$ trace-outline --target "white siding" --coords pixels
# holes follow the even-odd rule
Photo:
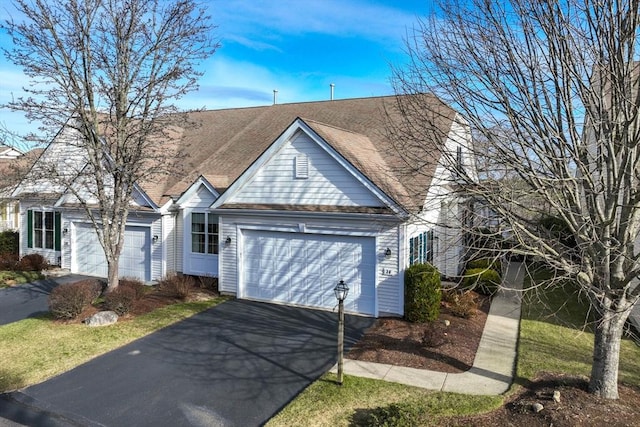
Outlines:
[[[174,213],[162,215],[162,237],[163,247],[165,252],[163,257],[164,261],[162,276],[164,276],[169,272],[173,272],[177,271],[176,261],[177,257],[176,244],[176,220],[178,216]]]
[[[399,250],[400,246],[399,241],[399,234],[400,226],[391,226],[382,230],[377,239],[377,256],[378,260],[377,277],[378,284],[377,289],[379,313],[399,314],[403,314],[404,295],[403,282],[401,275],[404,269],[399,268]],[[387,256],[385,254],[387,248],[391,249],[391,255]]]
[[[357,206],[383,206],[382,202],[376,197],[361,183],[307,135],[299,132],[289,141],[283,144],[282,148],[255,174],[239,192],[233,195],[227,202],[233,203],[316,205]],[[296,163],[300,164],[300,158],[305,158],[308,162],[308,178],[296,178]]]

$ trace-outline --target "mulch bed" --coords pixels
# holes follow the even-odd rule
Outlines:
[[[479,305],[475,315],[467,319],[454,316],[446,303],[442,303],[440,315],[438,321],[423,323],[411,323],[399,318],[379,318],[363,337],[350,351],[346,357],[350,359],[388,364],[451,373],[459,373],[471,369],[490,307],[490,298],[477,294]]]

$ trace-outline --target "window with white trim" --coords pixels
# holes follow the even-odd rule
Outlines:
[[[219,248],[219,241],[218,220],[217,216],[207,213],[197,213],[195,212],[191,214],[191,238],[192,236],[191,250],[193,253],[214,254],[218,254]]]
[[[419,263],[433,263],[433,231],[427,231],[409,239],[409,264],[411,265]]]

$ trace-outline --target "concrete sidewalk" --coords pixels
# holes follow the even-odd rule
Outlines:
[[[507,391],[512,383],[514,373],[521,308],[521,293],[524,276],[524,270],[521,263],[510,263],[503,279],[503,287],[493,299],[476,355],[473,366],[470,370],[462,373],[447,373],[369,362],[345,359],[344,373],[348,375],[377,379],[440,391],[484,395],[498,395]],[[336,372],[337,368],[335,365],[330,372]]]

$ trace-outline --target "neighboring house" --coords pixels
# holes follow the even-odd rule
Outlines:
[[[341,279],[351,288],[345,304],[348,311],[366,315],[402,315],[404,302],[404,271],[412,262],[432,262],[445,276],[458,274],[463,250],[458,225],[460,202],[449,189],[452,175],[441,160],[440,149],[426,155],[419,171],[404,167],[391,141],[386,138],[387,120],[401,120],[394,111],[395,97],[377,97],[196,112],[189,114],[190,123],[175,141],[184,153],[185,176],[168,176],[154,183],[139,183],[127,224],[124,247],[120,261],[120,275],[155,281],[170,272],[218,277],[219,291],[242,298],[329,309],[337,304],[332,290]],[[13,192],[21,201],[22,230],[21,253],[37,252],[72,272],[106,276],[106,262],[94,231],[81,210],[64,194],[64,190],[42,180],[35,182],[26,180]],[[441,139],[433,145],[458,154],[459,162],[469,167],[470,130],[454,111],[433,97],[427,97],[436,114]],[[69,143],[79,136],[69,129],[63,129],[43,153],[39,162],[55,162],[82,161],[82,156]]]
[[[0,232],[9,230],[14,231],[19,229],[19,208],[17,200],[12,198],[11,194],[17,182],[18,171],[23,163],[23,152],[7,145],[0,144]]]

